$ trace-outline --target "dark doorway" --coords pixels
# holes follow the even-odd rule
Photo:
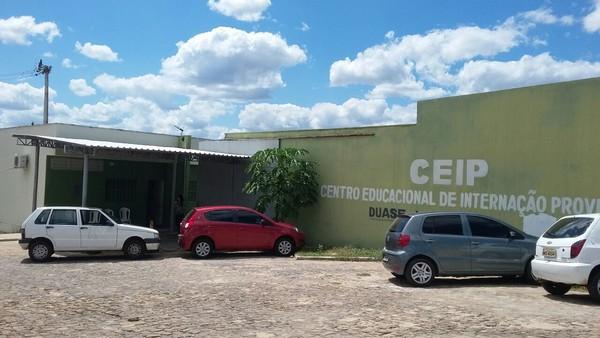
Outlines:
[[[168,222],[164,222],[164,198],[165,182],[162,180],[147,180],[148,187],[147,192],[147,214],[146,216],[147,220],[147,224],[154,224],[155,228],[168,228]]]

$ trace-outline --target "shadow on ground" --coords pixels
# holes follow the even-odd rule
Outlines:
[[[513,278],[493,277],[488,276],[484,277],[437,277],[432,284],[426,288],[431,289],[458,288],[470,287],[507,287],[530,288],[537,288],[539,285],[526,282],[518,278]],[[403,278],[392,277],[388,280],[393,284],[403,287],[414,287]]]
[[[544,295],[547,298],[556,301],[563,302],[580,305],[594,307],[600,307],[600,302],[595,301],[586,293],[568,293],[562,296],[557,296],[549,294]]]
[[[47,262],[39,263],[35,262],[28,258],[26,258],[21,261],[22,264],[58,264],[81,263],[100,262],[111,263],[130,262],[135,260],[130,259],[119,253],[105,253],[97,254],[75,253],[62,253],[61,251],[60,255],[52,256]],[[152,253],[154,254],[149,254],[138,260],[161,260],[166,258],[158,253]]]
[[[196,258],[192,253],[188,252],[181,252],[179,257],[190,260],[206,261],[217,260],[230,260],[251,259],[255,259],[259,258],[264,259],[290,259],[290,257],[283,257],[277,256],[271,252],[217,252],[212,254],[209,258],[201,259]]]

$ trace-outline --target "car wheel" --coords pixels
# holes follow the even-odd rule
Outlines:
[[[52,247],[48,242],[44,241],[36,241],[29,246],[29,256],[32,261],[39,262],[47,262],[53,253]]]
[[[275,247],[275,251],[277,255],[282,256],[290,256],[294,254],[295,250],[295,245],[293,241],[289,238],[281,238],[276,242]]]
[[[587,288],[588,286],[588,291],[591,297],[596,301],[600,301],[600,270],[598,270],[589,278]]]
[[[531,262],[533,260],[529,260],[525,268],[524,274],[522,277],[523,281],[527,283],[533,284],[537,284],[538,282],[538,280],[536,276],[532,273]]]
[[[571,285],[561,283],[557,283],[545,281],[542,284],[543,288],[549,293],[553,295],[561,296],[565,294],[571,289]]]
[[[145,247],[144,243],[138,240],[131,240],[125,245],[124,250],[125,255],[130,259],[138,259],[143,257],[145,253]]]
[[[422,258],[418,258],[410,262],[407,267],[404,275],[407,281],[411,284],[415,286],[424,287],[431,285],[431,284],[435,278],[434,268],[433,264],[430,260]]]
[[[209,257],[212,253],[213,249],[213,245],[211,241],[205,238],[196,241],[192,247],[192,251],[195,257],[200,258],[205,258]]]

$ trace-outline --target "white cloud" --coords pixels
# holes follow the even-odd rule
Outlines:
[[[209,32],[199,34],[184,42],[179,42],[177,53],[165,59],[158,75],[150,74],[129,78],[119,78],[103,73],[93,81],[99,88],[113,95],[120,95],[152,97],[157,96],[162,100],[166,100],[172,95],[179,95],[225,99],[251,99],[268,97],[270,91],[284,86],[280,69],[293,66],[306,61],[306,54],[298,45],[290,45],[277,34],[258,32],[249,32],[227,27],[218,27]]]
[[[470,61],[466,63],[457,76],[458,94],[490,91],[530,85],[579,79],[600,76],[600,62],[576,61],[562,61],[554,59],[548,52],[535,56],[525,55],[518,60],[506,62],[483,60]]]
[[[238,20],[252,22],[261,20],[263,17],[263,13],[271,4],[271,0],[208,0],[207,4],[210,9],[216,12],[218,12],[226,16],[233,17]]]
[[[54,38],[62,36],[57,25],[53,22],[46,22],[36,23],[36,19],[31,16],[26,16],[14,17],[14,16],[7,19],[0,19],[0,42],[7,44],[30,45],[31,43],[30,37],[39,36],[46,39],[48,43],[53,42]]]
[[[447,96],[450,92],[444,88],[438,87],[432,87],[426,88],[424,83],[413,78],[408,81],[404,81],[400,83],[384,83],[378,85],[366,95],[367,98],[372,99],[383,99],[390,97],[402,96],[414,100],[430,99],[445,96]]]
[[[572,25],[575,21],[573,16],[567,15],[559,17],[553,14],[552,10],[548,8],[540,8],[535,10],[524,12],[519,15],[525,20],[535,24],[553,24]]]
[[[384,100],[364,100],[352,98],[340,105],[330,103],[319,103],[309,108],[290,104],[251,103],[245,106],[239,115],[240,127],[246,130],[274,130],[307,129],[342,127],[352,127],[368,125],[383,124],[412,123],[416,122],[416,103],[405,106],[394,105],[390,107]]]
[[[374,87],[365,97],[372,99],[384,99],[390,97],[402,97],[415,100],[432,98],[452,94],[457,87],[457,73],[466,61],[491,59],[520,45],[528,43],[534,46],[545,46],[548,42],[537,37],[528,37],[528,32],[538,24],[556,24],[569,25],[574,23],[573,16],[556,16],[549,8],[541,8],[511,16],[501,24],[491,28],[484,28],[476,26],[465,26],[452,29],[437,29],[424,34],[407,35],[396,38],[393,30],[385,34],[386,42],[368,48],[358,53],[354,59],[348,58],[334,62],[330,69],[330,85],[335,86],[345,86],[355,84],[369,85]]]
[[[163,60],[161,70],[156,74],[149,74],[128,78],[121,78],[108,74],[101,74],[93,80],[95,87],[110,95],[104,101],[75,108],[59,103],[52,103],[53,121],[57,121],[126,129],[173,133],[175,124],[184,127],[185,132],[198,136],[215,138],[232,129],[214,123],[217,117],[235,112],[239,101],[267,97],[271,90],[284,86],[280,70],[306,61],[306,53],[296,45],[290,45],[278,35],[269,33],[251,33],[231,28],[221,27],[195,36],[188,40],[177,44],[177,53]],[[71,89],[81,94],[94,90],[82,79],[71,81]]]
[[[82,45],[78,40],[75,44],[75,48],[83,55],[91,59],[102,61],[114,62],[121,61],[118,56],[118,53],[114,52],[109,46],[105,45],[98,45],[87,42]]]
[[[310,30],[310,26],[305,22],[302,22],[301,25],[300,30],[304,32],[306,32]]]
[[[33,121],[41,121],[42,119],[44,93],[42,88],[36,88],[27,83],[12,84],[8,83],[0,82],[0,127],[29,124]],[[56,92],[51,87],[49,93],[50,99],[56,96]]]
[[[186,89],[186,87],[177,81],[172,81],[160,75],[148,74],[136,77],[128,78],[119,78],[105,73],[96,77],[93,81],[96,86],[109,94],[120,97],[141,97],[150,99],[162,106],[169,106],[171,98],[177,94],[181,95],[190,94],[191,90]]]
[[[50,52],[44,52],[42,56],[46,58],[53,58],[57,56],[54,53]]]
[[[186,134],[214,138],[218,137],[229,130],[225,127],[219,127],[210,122],[215,118],[225,114],[232,110],[232,106],[226,103],[205,101],[193,99],[187,104],[168,110],[162,108],[152,101],[144,98],[127,97],[118,100],[85,104],[80,107],[70,107],[61,103],[51,103],[52,121],[115,128],[121,128],[129,130],[147,131],[172,134],[176,131],[173,125],[183,126]]]
[[[430,32],[425,35],[407,35],[380,45],[373,46],[358,54],[354,60],[347,59],[334,62],[330,70],[330,81],[333,86],[342,86],[352,84],[365,84],[377,86],[381,85],[400,84],[413,88],[419,85],[414,83],[417,76],[425,80],[445,84],[451,83],[451,77],[448,73],[450,66],[458,62],[481,56],[492,56],[509,50],[520,43],[524,39],[521,31],[513,25],[502,25],[492,29],[481,28],[476,26],[460,27],[456,29],[436,30]],[[396,93],[397,96],[417,97],[423,95]],[[375,91],[383,91],[376,88]]]
[[[61,65],[65,68],[72,69],[76,69],[80,67],[80,66],[73,63],[69,58],[66,58],[62,60]]]
[[[80,96],[86,96],[95,95],[96,93],[96,89],[88,85],[85,79],[71,79],[69,83],[69,88],[75,95]]]
[[[583,24],[584,30],[590,33],[592,33],[600,31],[600,0],[595,0],[594,5],[592,12],[591,12],[583,18]]]
[[[27,83],[10,84],[8,83],[0,82],[0,109],[15,110],[24,110],[33,108],[36,104],[36,102],[42,103],[43,97],[43,89],[33,87]]]

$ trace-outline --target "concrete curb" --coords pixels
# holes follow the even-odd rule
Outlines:
[[[380,258],[366,257],[346,257],[324,256],[296,256],[297,261],[298,260],[302,260],[325,261],[341,261],[364,262],[375,262],[380,261]]]
[[[18,241],[21,237],[20,233],[15,233],[17,234],[0,234],[0,242],[11,241]]]

